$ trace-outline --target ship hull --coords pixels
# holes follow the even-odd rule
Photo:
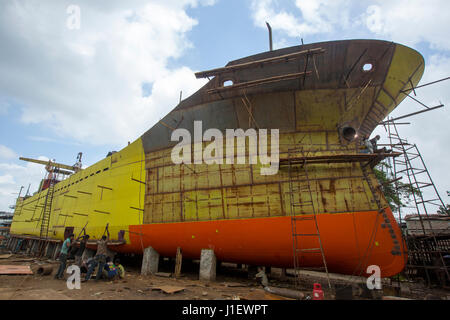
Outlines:
[[[270,129],[279,129],[280,157],[285,159],[291,149],[301,150],[302,154],[353,158],[359,154],[359,139],[347,139],[346,130],[351,129],[361,137],[370,133],[406,96],[400,92],[411,84],[417,84],[423,72],[423,59],[415,50],[385,41],[355,40],[323,43],[274,51],[232,62],[231,66],[284,56],[306,49],[321,49],[325,53],[321,56],[291,60],[282,59],[269,65],[234,71],[217,76],[195,94],[188,98],[134,143],[56,185],[51,209],[48,237],[61,240],[69,230],[77,234],[83,229],[94,239],[102,237],[107,224],[113,241],[123,236],[125,244],[111,247],[115,252],[142,253],[145,248],[151,246],[164,256],[174,256],[178,247],[182,248],[184,257],[199,259],[201,249],[212,248],[220,261],[283,267],[293,267],[293,222],[302,233],[315,233],[313,222],[291,220],[291,216],[310,217],[315,213],[329,271],[347,274],[366,275],[367,265],[379,265],[383,276],[395,275],[404,268],[407,254],[399,228],[371,170],[366,175],[362,168],[368,164],[355,161],[308,164],[308,178],[298,168],[294,176],[289,169],[281,166],[275,175],[261,175],[262,164],[174,164],[170,154],[177,142],[170,138],[175,129],[184,129],[194,135],[194,121],[202,121],[203,130],[215,128],[222,132],[228,129]],[[40,236],[46,194],[47,189],[30,198],[18,200],[11,233],[17,236]],[[302,253],[298,258],[301,267],[322,267],[323,263],[320,253]],[[273,83],[266,80],[290,74],[294,71],[311,70],[308,76]],[[299,249],[318,248],[318,237],[297,239]],[[223,89],[222,83],[230,78],[239,85],[253,84],[244,90]],[[295,203],[304,203],[310,200],[315,205],[297,210],[293,209]],[[306,184],[312,191],[312,200],[306,191],[294,194],[293,190],[304,190]],[[264,85],[253,86],[258,77],[263,77]],[[369,72],[362,69],[367,64],[373,65]],[[247,144],[245,152],[251,155]]]
[[[116,249],[122,252],[141,252],[142,248],[151,247],[158,251],[161,255],[171,257],[175,256],[177,247],[182,247],[184,258],[199,259],[201,249],[213,249],[218,260],[253,265],[288,268],[293,267],[293,243],[290,217],[266,218],[226,220],[164,224],[154,224],[130,226],[130,244]],[[379,212],[375,211],[365,212],[342,213],[336,214],[318,214],[318,220],[325,257],[329,269],[342,274],[365,275],[368,266],[379,265],[382,277],[389,277],[403,271],[405,255],[392,255],[392,238],[388,228],[383,227],[384,219]],[[320,253],[312,254],[298,254],[299,267],[323,267],[323,261]],[[299,249],[315,248],[319,246],[317,239],[306,239],[299,242]],[[306,233],[315,231],[311,222],[298,222],[297,230],[302,230]],[[395,224],[393,229],[397,238],[401,240],[401,232]],[[390,210],[388,215],[392,222],[395,220]]]

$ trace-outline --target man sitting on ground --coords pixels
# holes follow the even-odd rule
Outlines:
[[[116,267],[115,266],[109,257],[106,258],[106,263],[104,267],[103,273],[103,277],[107,279],[108,280],[114,280],[114,279],[117,275]]]
[[[116,267],[117,272],[119,277],[122,279],[125,277],[125,271],[123,265],[120,264],[120,259],[117,258],[114,263]]]
[[[81,281],[83,282],[88,281],[90,278],[95,269],[95,268],[98,264],[98,262],[96,258],[94,257],[92,257],[87,260],[88,261],[83,262],[82,267],[81,266],[82,271],[86,270],[86,275],[84,280]]]

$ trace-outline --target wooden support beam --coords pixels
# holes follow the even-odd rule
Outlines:
[[[195,73],[196,78],[204,78],[214,76],[226,72],[231,72],[242,69],[245,69],[258,66],[264,64],[274,63],[282,61],[285,62],[293,59],[297,59],[305,55],[318,54],[326,52],[321,48],[314,48],[316,49],[305,50],[298,52],[270,58],[253,61],[245,63],[237,64],[225,67],[209,70]]]
[[[448,78],[445,78],[435,81],[418,86],[415,87],[411,86],[411,88],[407,89],[405,89],[401,91],[399,91],[403,93],[413,90],[427,86],[444,81],[449,80],[450,78],[450,77],[446,77]]]
[[[402,119],[419,114],[430,111],[440,108],[444,107],[445,106],[441,104],[441,105],[427,109],[412,113],[399,117],[392,119],[390,119],[386,121],[380,123],[378,123],[382,125],[387,124],[394,121]]]
[[[211,93],[217,93],[225,91],[240,89],[246,88],[269,83],[282,81],[293,80],[299,78],[303,76],[309,75],[313,72],[309,71],[303,72],[283,75],[266,78],[249,81],[228,86],[225,86],[211,89],[206,92]]]
[[[177,247],[176,260],[175,266],[175,270],[174,274],[175,278],[179,278],[180,274],[181,274],[182,258],[182,252],[180,247]]]

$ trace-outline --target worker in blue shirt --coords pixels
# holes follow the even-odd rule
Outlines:
[[[55,279],[64,279],[64,272],[66,268],[67,258],[69,250],[73,243],[74,239],[74,234],[70,234],[68,238],[64,241],[61,249],[59,259],[60,261],[60,265],[58,270],[55,276]]]

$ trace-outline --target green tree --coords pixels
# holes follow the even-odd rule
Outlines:
[[[408,201],[410,201],[413,194],[420,197],[420,191],[412,185],[408,183],[404,183],[400,181],[394,181],[395,179],[387,172],[391,170],[391,166],[384,162],[382,162],[373,169],[376,177],[381,185],[381,190],[382,190],[389,205],[393,210],[398,210],[398,208],[406,206]]]
[[[445,206],[439,206],[439,209],[437,211],[438,214],[447,215],[449,215],[450,217],[450,204],[448,204],[444,207]]]

